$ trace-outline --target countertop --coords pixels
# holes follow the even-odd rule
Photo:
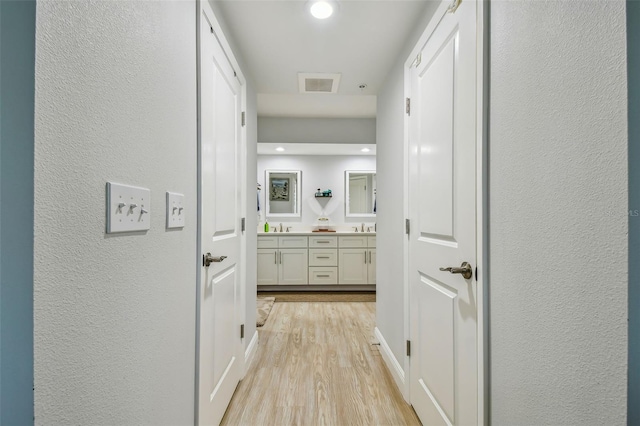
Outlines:
[[[324,237],[329,236],[376,236],[376,232],[358,232],[348,231],[340,232],[342,231],[332,232],[298,232],[294,231],[286,232],[269,232],[267,233],[262,231],[258,232],[258,236],[320,236]]]

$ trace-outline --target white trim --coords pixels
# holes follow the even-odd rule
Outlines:
[[[476,22],[477,40],[476,61],[477,77],[476,184],[476,266],[479,271],[476,284],[477,288],[477,327],[478,411],[477,424],[481,425],[488,424],[488,404],[489,400],[487,380],[489,376],[488,355],[488,303],[485,283],[488,276],[488,252],[485,239],[488,234],[488,215],[487,200],[488,194],[487,165],[487,154],[488,140],[486,124],[489,100],[485,98],[486,81],[485,66],[488,62],[488,7],[484,4],[490,0],[477,0]],[[406,60],[404,66],[404,88],[405,98],[411,98],[411,68],[414,64],[418,55],[426,44],[440,21],[445,15],[451,3],[447,0],[443,0]],[[411,317],[410,302],[409,238],[405,238],[404,251],[404,261],[405,275],[404,284],[405,298],[404,302],[405,314],[405,339],[409,341],[411,336],[410,321]],[[409,125],[409,116],[404,114],[404,139],[405,217],[409,218]],[[405,399],[410,402],[411,363],[409,357],[405,357],[406,382],[405,387]]]
[[[384,337],[378,328],[376,326],[373,333],[380,344],[380,353],[398,388],[401,392],[405,400],[409,402],[408,394],[406,392],[407,388],[406,387],[405,372],[400,363],[394,355]]]
[[[243,376],[247,373],[255,357],[257,351],[259,340],[259,335],[257,329],[254,334],[249,343],[245,352],[245,370]]]
[[[478,271],[476,275],[477,307],[477,369],[478,373],[477,382],[478,408],[477,425],[489,424],[488,417],[489,412],[488,408],[489,398],[487,382],[489,377],[488,352],[489,323],[488,318],[488,290],[485,284],[488,274],[488,249],[486,237],[488,233],[488,127],[488,74],[486,67],[489,63],[488,50],[488,8],[483,0],[478,0],[476,14],[477,47],[476,66],[477,73],[476,85],[477,89],[476,171],[476,265]]]

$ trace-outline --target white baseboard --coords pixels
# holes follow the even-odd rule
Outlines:
[[[377,327],[374,330],[375,337],[380,342],[380,353],[398,388],[405,398],[406,400],[405,390],[406,392],[405,379],[405,373],[401,365],[394,355],[386,341],[386,340],[380,331]]]
[[[258,331],[256,330],[245,352],[245,374],[249,369],[255,357],[257,351],[258,345]]]

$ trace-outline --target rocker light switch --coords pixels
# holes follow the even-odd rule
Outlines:
[[[150,189],[120,184],[111,182],[107,182],[107,233],[115,233],[141,231],[145,231],[150,229]]]
[[[166,217],[167,219],[166,226],[168,229],[175,228],[181,228],[185,226],[185,216],[186,216],[184,208],[184,195],[178,193],[166,192]]]

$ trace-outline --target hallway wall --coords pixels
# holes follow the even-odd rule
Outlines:
[[[640,263],[640,123],[637,119],[640,115],[640,2],[633,0],[626,0],[627,14],[627,65],[629,104],[628,110],[629,130],[629,140],[628,145],[629,155],[629,265],[636,265]],[[629,332],[628,405],[628,425],[640,424],[640,280],[633,269],[629,270]]]
[[[405,98],[404,91],[404,64],[416,43],[424,31],[438,5],[438,2],[428,2],[421,16],[417,17],[415,28],[404,44],[378,95],[377,106],[376,134],[378,194],[379,200],[377,216],[378,229],[377,240],[377,255],[379,259],[386,259],[385,267],[377,269],[377,294],[376,325],[386,340],[395,357],[403,367],[407,367],[405,352],[405,333],[404,320],[406,313],[404,308],[405,294],[403,284],[406,278],[404,261],[406,254],[403,246],[406,240],[405,227],[406,214],[405,207],[406,184],[403,173],[399,172],[405,169],[404,132]]]
[[[34,295],[35,415],[37,424],[192,424],[194,420],[194,391],[196,268],[196,28],[196,2],[84,2],[46,1],[37,3],[35,135],[35,236]],[[151,230],[141,233],[105,235],[105,182],[112,181],[151,188]],[[184,230],[165,231],[165,194],[168,190],[185,194],[187,219]]]
[[[620,0],[601,2],[491,2],[490,109],[490,207],[491,423],[495,425],[535,424],[626,425],[628,232],[627,193],[627,94],[625,58],[625,2]]]

